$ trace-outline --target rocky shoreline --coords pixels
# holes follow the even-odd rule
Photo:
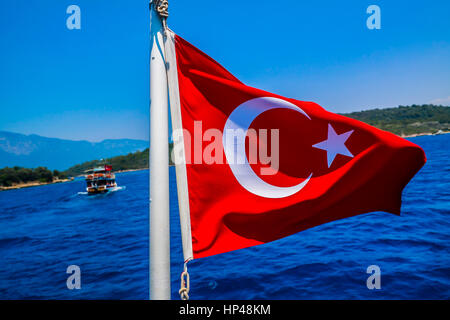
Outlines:
[[[442,132],[432,133],[428,132],[424,133],[420,133],[407,135],[400,135],[400,137],[405,138],[413,137],[422,136],[437,135],[446,134],[450,133],[450,131],[440,131]]]
[[[11,186],[0,186],[0,191],[4,191],[18,189],[26,188],[31,187],[39,186],[51,184],[68,182],[73,180],[73,178],[69,179],[55,179],[51,182],[43,182],[35,181],[24,183],[15,184]]]

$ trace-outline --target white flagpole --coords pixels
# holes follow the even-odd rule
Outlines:
[[[171,296],[170,283],[170,231],[169,208],[169,180],[168,119],[168,98],[167,79],[164,58],[164,44],[163,40],[164,31],[162,19],[155,9],[155,0],[150,5],[151,52],[150,57],[150,214],[150,227],[149,231],[150,243],[150,300],[170,300]]]

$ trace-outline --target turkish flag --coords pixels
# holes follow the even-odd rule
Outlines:
[[[180,37],[171,33],[166,45],[173,129],[183,129],[181,148],[184,163],[177,163],[177,176],[179,187],[180,210],[189,215],[182,217],[183,241],[185,259],[199,258],[269,242],[327,222],[373,211],[384,211],[400,215],[402,189],[426,162],[424,151],[414,143],[356,120],[328,112],[316,103],[290,99],[245,85],[215,61]],[[226,132],[244,131],[244,136],[227,136]],[[254,158],[255,141],[258,149],[256,162]],[[270,152],[278,154],[268,163],[267,159],[275,155]],[[259,151],[267,157],[261,160]]]
[[[107,171],[111,171],[112,170],[112,166],[110,165],[106,165],[104,167],[106,172]]]

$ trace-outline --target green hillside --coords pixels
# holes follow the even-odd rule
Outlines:
[[[18,184],[23,184],[32,182],[47,183],[53,182],[54,180],[65,179],[66,177],[65,175],[57,170],[51,171],[44,167],[39,167],[32,169],[30,169],[16,166],[11,168],[7,167],[0,169],[0,187],[9,187]]]
[[[81,164],[76,165],[64,171],[67,176],[77,176],[83,174],[86,170],[91,169],[95,167],[104,165],[104,163],[112,165],[114,171],[126,170],[135,169],[148,168],[149,160],[149,149],[147,149],[133,153],[130,153],[126,155],[118,156],[101,160],[94,160],[85,162]]]
[[[91,169],[95,167],[104,165],[104,163],[112,165],[114,171],[140,169],[149,168],[149,148],[145,149],[145,150],[127,154],[127,155],[118,156],[101,160],[94,160],[85,162],[81,164],[76,165],[64,171],[64,174],[67,176],[72,177],[84,174],[85,170]],[[172,150],[173,146],[171,142],[169,145],[169,155]]]
[[[435,133],[440,130],[445,131],[450,131],[450,107],[446,106],[426,105],[414,105],[410,106],[400,106],[396,108],[374,109],[364,111],[348,113],[342,115],[359,120],[384,130],[392,132],[398,135],[410,135],[428,133]]]

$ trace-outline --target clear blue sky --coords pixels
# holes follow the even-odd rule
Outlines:
[[[395,0],[383,1],[263,1],[202,1],[170,0],[169,26],[177,33],[217,60],[245,83],[292,98],[314,101],[333,112],[345,112],[372,108],[433,102],[450,106],[450,1]],[[148,71],[149,26],[148,1],[64,0],[14,0],[0,2],[0,130],[4,130],[77,140],[83,139],[97,141],[107,138],[127,138],[148,139],[148,110],[149,88]],[[81,30],[67,30],[66,25],[66,9],[71,3],[81,7]],[[366,26],[366,9],[371,3],[381,7],[381,30],[368,30]]]

